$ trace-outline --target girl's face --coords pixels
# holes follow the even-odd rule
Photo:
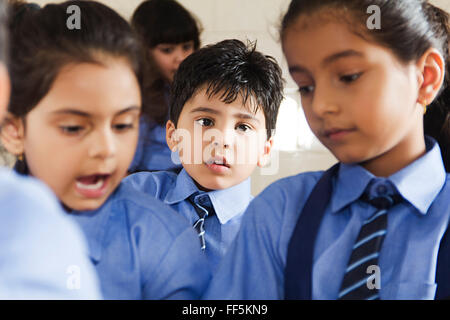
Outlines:
[[[401,168],[425,151],[422,123],[423,109],[417,102],[419,89],[418,74],[415,64],[403,64],[386,48],[365,40],[350,31],[347,25],[335,22],[307,24],[302,23],[305,18],[301,16],[295,23],[288,28],[283,37],[283,50],[287,60],[290,73],[300,90],[302,106],[311,129],[322,143],[343,163],[360,163],[375,175],[387,175]]]
[[[192,41],[181,43],[175,44],[165,43],[159,44],[150,50],[150,53],[157,65],[164,78],[171,83],[178,68],[182,61],[189,55],[194,52],[194,42]]]
[[[56,194],[62,203],[74,210],[89,210],[98,209],[115,189],[125,175],[134,154],[138,136],[138,121],[141,105],[141,99],[138,81],[129,65],[124,59],[110,58],[105,61],[103,65],[86,63],[67,65],[61,69],[48,93],[26,117],[23,144],[28,166],[32,175],[44,181]]]

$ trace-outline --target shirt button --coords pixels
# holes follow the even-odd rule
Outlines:
[[[384,185],[379,185],[378,187],[377,185],[376,191],[378,194],[379,195],[386,195],[387,191],[387,187]]]

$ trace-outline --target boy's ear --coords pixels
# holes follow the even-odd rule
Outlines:
[[[8,113],[5,118],[1,127],[0,128],[0,135],[1,141],[4,147],[12,154],[17,156],[24,153],[24,136],[25,131],[24,124],[23,120],[12,115],[13,114]]]
[[[176,151],[176,147],[178,143],[176,128],[174,124],[171,120],[168,120],[166,124],[166,141],[171,151],[172,150],[174,152]]]
[[[426,106],[430,104],[434,99],[438,93],[443,83],[445,76],[445,62],[443,57],[439,51],[435,48],[431,48],[426,51],[418,61],[416,65],[419,71],[419,84],[418,103]]]
[[[269,163],[270,159],[270,153],[272,149],[274,140],[274,138],[272,137],[265,141],[264,150],[264,152],[259,156],[257,164],[261,168],[265,166]]]
[[[10,93],[10,80],[8,72],[6,67],[4,64],[0,64],[0,124],[1,124],[9,103]]]

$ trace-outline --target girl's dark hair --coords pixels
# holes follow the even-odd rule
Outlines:
[[[198,21],[194,18],[190,12],[177,2],[173,0],[147,0],[139,5],[132,16],[131,23],[146,48],[151,49],[162,43],[167,43],[176,44],[191,41],[193,41],[195,51],[200,47],[200,39],[201,27]],[[167,120],[168,108],[167,98],[165,95],[168,85],[159,70],[155,62],[147,49],[146,52],[147,64],[145,74],[143,105],[143,113],[154,120],[161,125]]]
[[[10,20],[11,45],[10,49],[11,55],[10,64],[12,88],[9,110],[12,114],[18,117],[25,117],[49,91],[61,68],[68,64],[75,63],[89,63],[102,64],[105,56],[125,58],[134,72],[139,83],[142,83],[142,74],[143,56],[140,42],[127,22],[113,10],[104,5],[94,1],[68,1],[60,4],[49,4],[41,9],[33,8],[19,3],[12,7],[12,16]],[[81,17],[81,29],[70,29],[67,24],[68,19],[71,15],[67,9],[74,5],[80,9]]]
[[[287,11],[282,20],[280,32],[281,40],[285,32],[297,19],[300,15],[307,16],[325,9],[332,9],[332,14],[344,19],[352,30],[359,35],[390,49],[400,61],[407,63],[418,60],[429,48],[436,48],[443,55],[446,65],[446,76],[439,96],[435,99],[425,117],[425,133],[431,135],[439,141],[447,171],[449,170],[450,120],[450,98],[449,94],[450,80],[449,39],[449,14],[431,4],[426,0],[322,0],[318,1],[302,0],[292,0]],[[365,26],[368,18],[367,9],[371,4],[379,7],[381,11],[381,28],[370,30]],[[355,20],[359,22],[355,24]]]
[[[172,101],[170,107],[170,119],[176,126],[182,110],[187,101],[199,90],[205,87],[207,96],[218,96],[224,103],[232,103],[241,96],[244,104],[253,98],[255,102],[253,113],[261,107],[264,114],[268,140],[271,137],[276,124],[278,111],[282,100],[284,83],[281,70],[274,58],[265,55],[255,50],[255,44],[246,45],[238,40],[225,40],[216,44],[203,47],[186,58],[181,64],[175,76],[172,88]]]

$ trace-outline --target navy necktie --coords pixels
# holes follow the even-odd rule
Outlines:
[[[342,283],[338,298],[344,300],[370,300],[379,299],[379,287],[373,285],[373,276],[372,272],[377,270],[379,255],[387,229],[388,220],[387,213],[390,208],[399,202],[401,198],[393,185],[387,181],[383,182],[383,179],[376,179],[379,181],[372,181],[367,188],[367,192],[363,194],[362,200],[377,208],[377,211],[370,217],[364,221],[354,245],[352,251]]]
[[[199,218],[193,225],[193,228],[197,231],[200,241],[202,252],[206,249],[205,233],[205,229],[204,227],[205,223],[205,219],[213,214],[214,214],[214,209],[211,203],[209,196],[206,194],[199,196],[198,197],[198,193],[191,195],[188,199],[193,206],[197,213]],[[197,197],[200,204],[197,204],[195,200]]]

